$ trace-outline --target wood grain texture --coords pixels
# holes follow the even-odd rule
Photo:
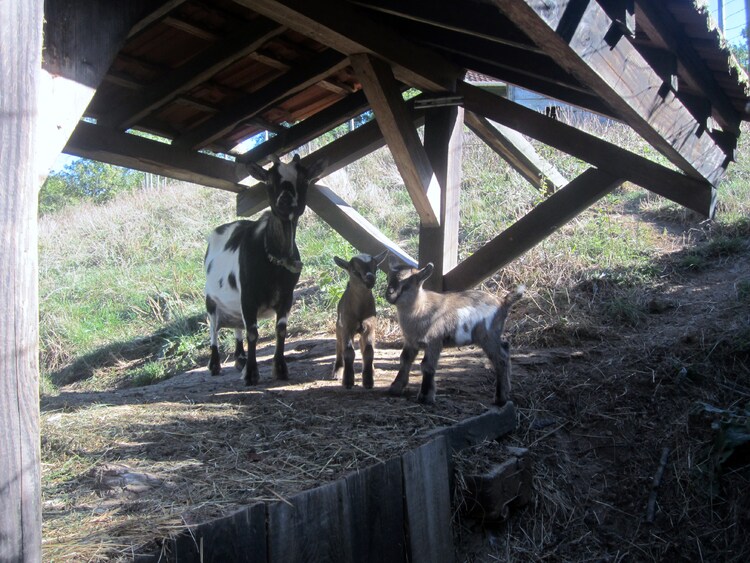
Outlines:
[[[661,92],[662,80],[630,42],[622,39],[611,45],[606,36],[612,21],[598,2],[576,3],[553,3],[543,0],[492,0],[505,15],[523,29],[533,40],[562,66],[601,97],[639,134],[689,176],[706,180],[713,185],[718,185],[726,169],[725,155],[708,134],[703,136],[701,127],[672,91]]]
[[[368,55],[353,55],[350,60],[361,83],[381,131],[385,139],[422,223],[428,226],[438,226],[440,221],[440,187],[424,148],[414,127],[399,87],[389,67],[383,62]]]
[[[202,563],[222,563],[226,562],[249,563],[265,563],[267,554],[266,533],[266,504],[259,503],[238,511],[231,515],[213,520],[191,528],[174,539],[174,558],[178,562],[198,561]]]
[[[492,275],[503,266],[533,247],[599,199],[622,184],[623,180],[592,167],[573,180],[569,184],[534,207],[530,212],[482,247],[445,276],[445,286],[447,290],[461,290],[474,287]]]
[[[413,563],[454,563],[454,549],[451,528],[451,509],[450,502],[448,446],[445,437],[439,437],[424,445],[404,454],[402,458],[403,476],[409,540],[409,561]]]
[[[347,500],[347,488],[344,480],[338,480],[296,495],[284,501],[268,505],[268,563],[312,563],[317,562],[342,563],[354,561],[352,554],[351,508]]]
[[[495,440],[516,430],[517,422],[516,408],[512,402],[508,402],[502,407],[492,407],[482,414],[466,419],[447,427],[435,429],[428,434],[429,437],[443,436],[447,441],[449,452],[454,453],[481,443],[488,440]]]
[[[406,544],[401,461],[397,458],[358,471],[345,477],[348,501],[350,505],[350,523],[352,546],[352,561],[359,563],[393,563],[406,562]]]
[[[0,97],[0,180],[0,219],[2,242],[0,253],[0,301],[3,305],[3,321],[0,325],[0,442],[0,561],[36,562],[41,560],[41,500],[40,483],[38,333],[37,175],[35,149],[37,138],[37,99],[41,68],[43,0],[9,0],[0,3],[0,37],[4,38],[0,52],[0,74],[3,78],[3,91]]]

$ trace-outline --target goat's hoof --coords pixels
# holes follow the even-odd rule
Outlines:
[[[493,402],[493,405],[496,407],[501,408],[505,406],[508,402],[507,400],[503,400],[501,399],[495,398]]]
[[[253,370],[245,370],[243,373],[243,379],[246,386],[251,386],[256,385],[259,381],[259,373],[257,369]]]
[[[372,389],[374,385],[374,377],[372,372],[363,372],[362,377],[362,383],[364,388],[367,389]]]
[[[221,375],[221,365],[219,364],[214,364],[210,363],[208,366],[208,369],[212,376],[216,376]]]
[[[388,392],[388,394],[392,396],[400,396],[402,395],[404,390],[404,386],[402,385],[393,384],[389,387]]]
[[[274,364],[272,371],[272,376],[273,374],[274,379],[278,380],[285,381],[289,379],[289,373],[286,364]]]
[[[435,403],[435,396],[429,394],[425,395],[420,392],[418,395],[417,400],[420,403],[428,405],[434,405]]]
[[[343,379],[343,367],[334,368],[332,372],[331,379],[334,380],[339,380]]]

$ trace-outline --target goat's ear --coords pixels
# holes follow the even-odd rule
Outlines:
[[[328,158],[324,158],[319,160],[313,164],[306,170],[308,179],[310,184],[313,184],[319,180],[322,176],[325,170],[328,166]]]
[[[403,266],[402,262],[398,257],[394,255],[390,255],[389,264],[388,262],[389,267],[389,271],[392,271],[397,270]]]
[[[372,257],[374,262],[378,267],[383,262],[388,255],[388,249],[385,249],[385,250],[378,254]]]
[[[344,260],[343,259],[336,256],[334,256],[334,261],[338,266],[347,271],[349,271],[349,262]]]
[[[432,275],[434,268],[433,263],[428,263],[424,268],[420,269],[417,273],[417,278],[420,283],[423,282]]]
[[[262,182],[267,182],[269,172],[257,163],[253,162],[248,162],[250,163],[245,164],[246,172],[254,178]]]

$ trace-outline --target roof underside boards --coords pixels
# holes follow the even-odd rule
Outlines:
[[[66,151],[185,178],[203,179],[202,183],[241,192],[245,189],[228,169],[249,161],[264,163],[296,148],[371,109],[392,152],[424,225],[437,225],[435,175],[414,131],[414,112],[400,94],[411,88],[421,92],[423,108],[446,95],[477,117],[489,119],[576,156],[609,174],[606,181],[626,179],[707,215],[713,212],[715,189],[733,156],[741,121],[749,119],[747,76],[737,65],[704,8],[696,7],[692,0],[598,0],[563,2],[544,0],[409,0],[166,0],[132,28],[84,115],[89,118],[69,141]],[[627,123],[680,171],[668,169],[536,113],[482,91],[462,81],[466,71],[534,91],[553,99]],[[362,155],[377,143],[343,143],[339,146],[352,148],[348,159],[337,153],[340,162]],[[169,145],[146,139],[130,142],[130,130],[144,131],[169,141]],[[216,167],[207,166],[215,152],[237,157]],[[221,170],[213,181],[204,180],[209,170]],[[259,139],[249,151],[244,141]]]

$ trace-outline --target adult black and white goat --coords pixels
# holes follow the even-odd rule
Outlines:
[[[299,155],[295,155],[291,163],[280,163],[277,158],[269,171],[254,163],[247,164],[249,174],[266,185],[270,209],[257,220],[240,220],[222,225],[210,234],[204,262],[206,274],[205,299],[209,319],[211,355],[208,368],[213,375],[220,375],[221,367],[218,346],[218,333],[220,328],[235,328],[235,366],[241,370],[246,385],[258,383],[259,375],[256,357],[257,319],[276,314],[276,348],[273,360],[273,376],[278,379],[288,379],[288,372],[284,352],[288,314],[292,306],[294,289],[299,279],[302,265],[295,239],[298,220],[305,210],[308,186],[316,180],[326,166],[325,162],[319,162],[308,168],[300,164]],[[247,332],[248,347],[246,356],[243,346],[243,329]]]
[[[524,287],[520,286],[501,299],[494,295],[476,290],[457,292],[439,293],[423,289],[422,284],[431,274],[434,268],[431,263],[420,269],[411,268],[391,258],[386,297],[389,303],[396,305],[398,318],[404,340],[398,374],[388,390],[391,395],[400,395],[408,384],[410,370],[420,347],[426,350],[421,364],[422,380],[418,401],[425,403],[434,403],[436,388],[434,378],[442,348],[478,344],[490,360],[496,373],[496,387],[494,403],[500,407],[508,401],[510,392],[510,358],[508,342],[502,339],[505,321],[511,308],[523,295]]]
[[[333,371],[333,378],[341,378],[343,386],[350,389],[354,384],[354,365],[355,353],[352,340],[358,333],[363,366],[362,375],[362,384],[365,389],[372,389],[374,382],[374,369],[373,364],[377,325],[375,301],[372,290],[375,284],[378,267],[389,251],[385,250],[377,255],[360,254],[347,261],[335,255],[334,262],[348,272],[349,278],[346,288],[337,305],[336,344],[336,356]]]

